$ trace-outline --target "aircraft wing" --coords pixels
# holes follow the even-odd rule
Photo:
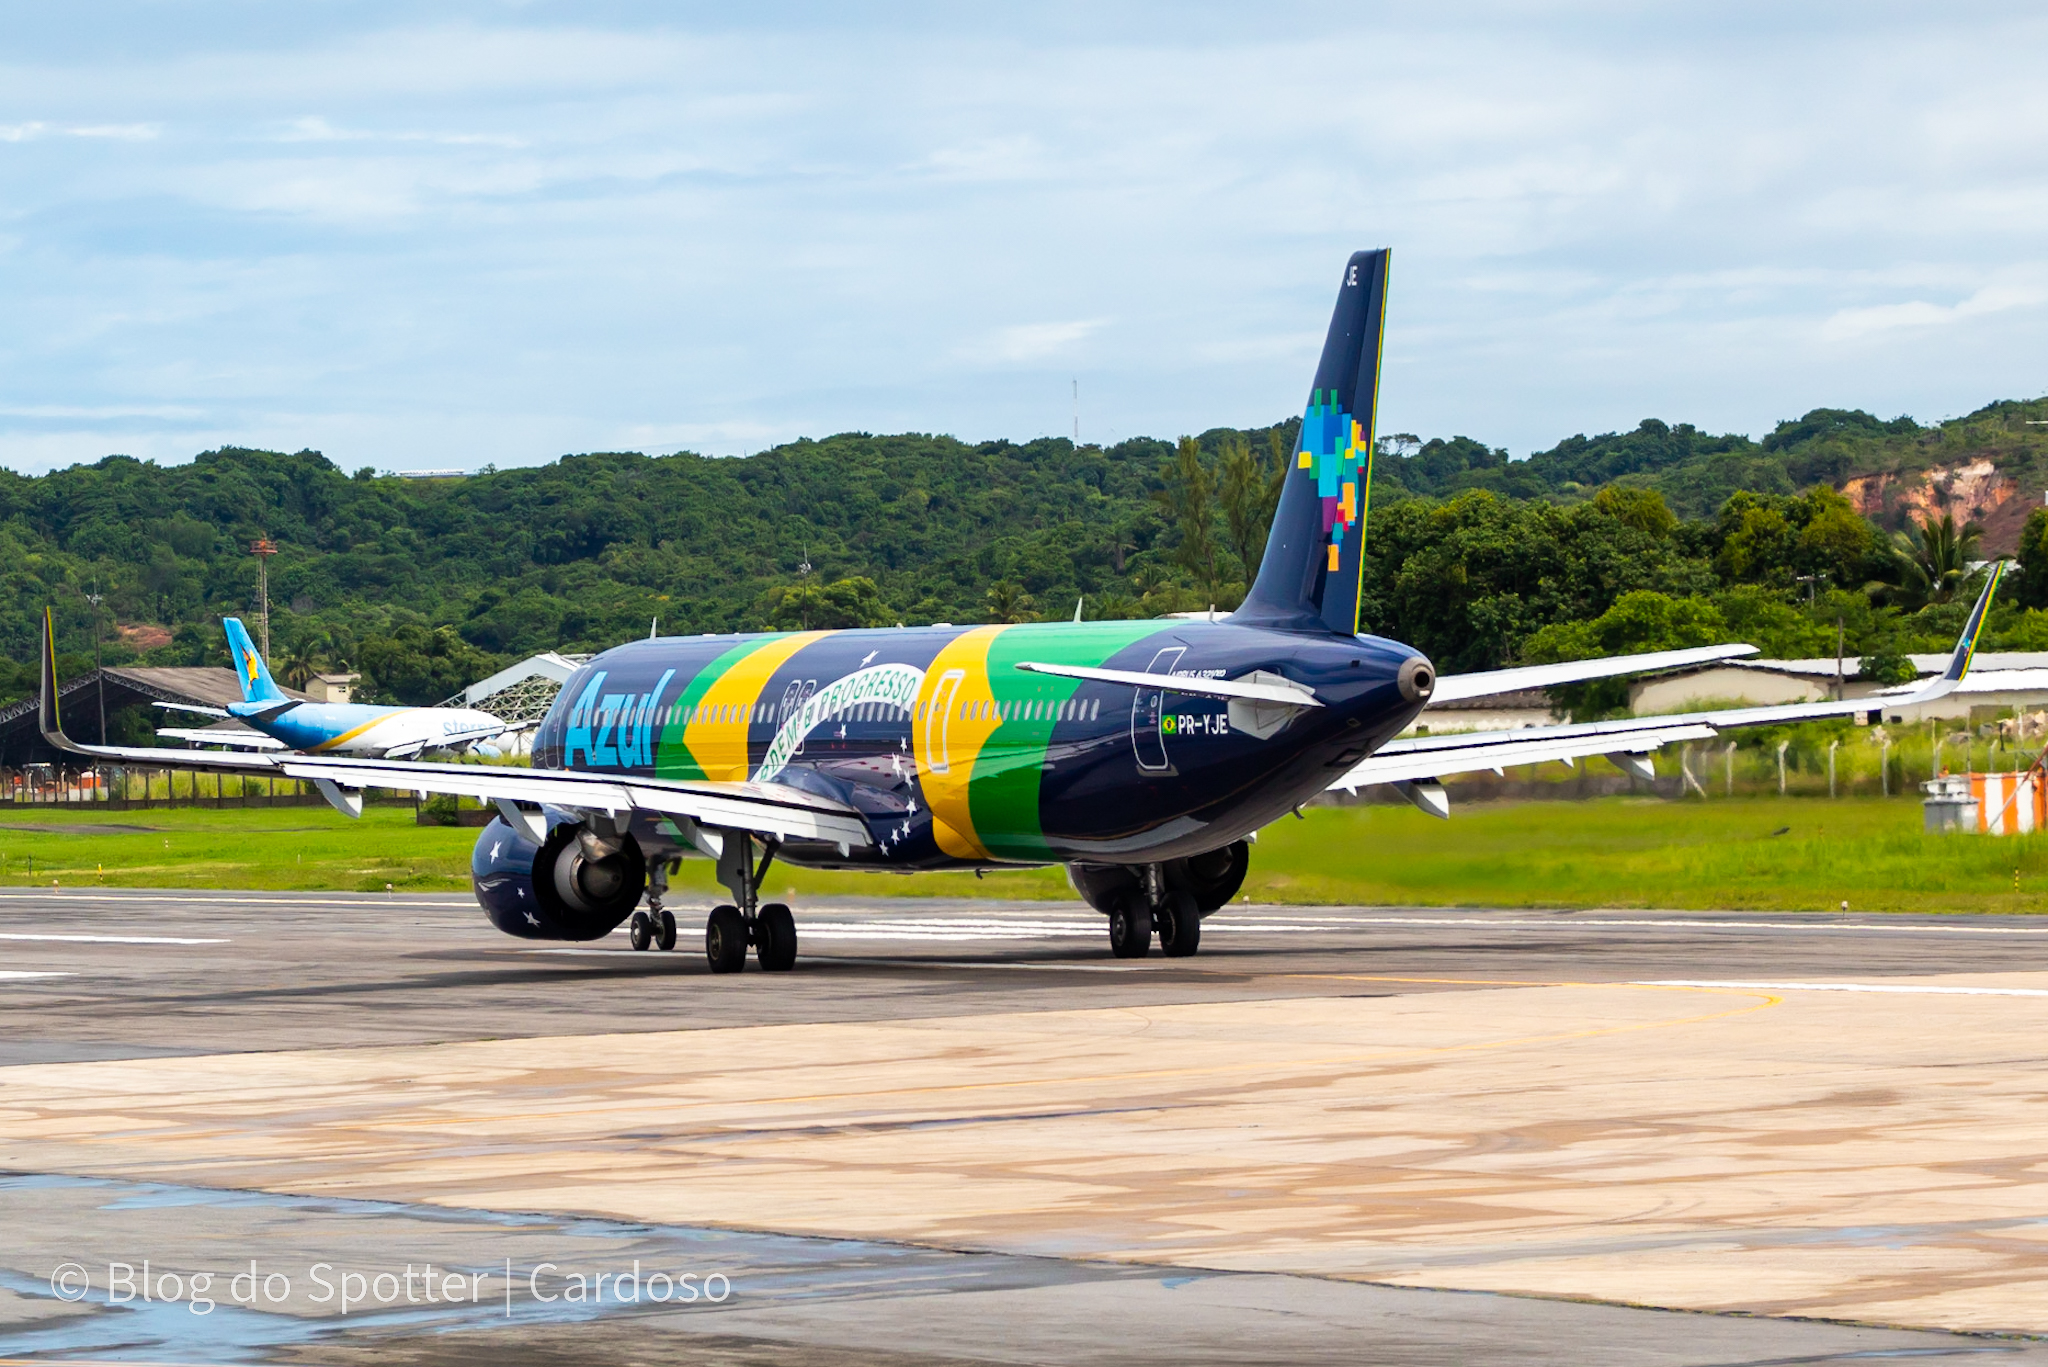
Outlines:
[[[1550,760],[1570,761],[1589,755],[1605,755],[1635,773],[1649,775],[1647,755],[1665,744],[1712,738],[1724,730],[1847,716],[1926,704],[1949,695],[1965,677],[2005,564],[1997,564],[1965,625],[1943,674],[1912,691],[1846,700],[1717,710],[1515,730],[1411,737],[1390,742],[1329,785],[1349,792],[1378,782],[1402,787],[1422,808],[1443,816],[1449,805],[1434,781],[1448,775]]]
[[[714,828],[754,832],[777,838],[826,841],[849,847],[872,844],[865,821],[850,805],[780,784],[681,781],[499,766],[404,762],[283,753],[235,753],[150,747],[96,746],[75,742],[63,732],[58,706],[51,617],[46,613],[38,718],[43,738],[62,751],[113,763],[183,770],[267,775],[313,782],[337,810],[359,817],[365,788],[465,796],[496,804],[506,819],[537,835],[542,805],[623,817],[636,810],[658,812]]]
[[[249,750],[281,750],[286,748],[281,741],[256,733],[238,733],[217,731],[201,728],[158,728],[155,735],[201,744],[220,745]]]
[[[1728,644],[1471,673],[1439,676],[1429,697],[1432,704],[1561,685],[1628,674],[1686,667],[1758,654],[1757,647],[1744,644]]]

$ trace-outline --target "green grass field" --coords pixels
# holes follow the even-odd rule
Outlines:
[[[1245,893],[1261,902],[1796,910],[1917,911],[2048,912],[2048,837],[1926,837],[1917,801],[1740,798],[1680,803],[1634,799],[1461,805],[1447,823],[1402,806],[1316,808],[1262,832]],[[317,807],[264,810],[154,810],[105,813],[76,807],[0,809],[0,883],[247,889],[463,890],[475,829],[414,826],[410,808],[371,808],[355,823]],[[1071,897],[1059,870],[973,875],[831,874],[777,869],[769,879],[772,894]],[[677,885],[709,895],[712,884],[707,861],[686,861]]]

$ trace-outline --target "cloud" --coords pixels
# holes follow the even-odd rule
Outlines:
[[[2048,289],[2007,284],[1988,286],[1951,305],[1942,305],[1923,300],[1916,300],[1841,310],[1828,317],[1819,330],[1822,339],[1833,342],[1860,340],[1879,334],[1904,329],[1921,329],[1955,325],[1970,319],[2020,309],[2036,308],[2048,302]]]
[[[25,142],[49,135],[121,141],[148,141],[159,137],[160,127],[147,123],[105,125],[58,126],[43,121],[30,122],[0,126],[0,142]]]
[[[1107,324],[1107,319],[1078,320],[1017,325],[998,329],[980,343],[968,348],[968,354],[978,358],[1008,363],[1026,363],[1048,360],[1065,353]]]
[[[1356,247],[1394,246],[1383,425],[1528,450],[1655,415],[1751,433],[1821,403],[1940,415],[2034,388],[2048,329],[2039,223],[2048,199],[2048,91],[2012,54],[2041,48],[2048,16],[1997,0],[1935,15],[1904,6],[1667,7],[1617,20],[1611,0],[1440,9],[1374,3],[923,10],[724,10],[624,2],[588,12],[485,6],[469,23],[402,0],[376,9],[303,7],[276,25],[144,6],[99,49],[68,28],[12,30],[0,71],[1,461],[29,468],[121,449],[163,455],[221,439],[326,449],[345,465],[503,465],[629,442],[735,451],[802,434],[910,429],[1020,438],[1070,431],[1076,375],[1088,434],[1175,433],[1299,412],[1343,260]],[[1335,53],[1360,54],[1370,78],[1326,80]]]

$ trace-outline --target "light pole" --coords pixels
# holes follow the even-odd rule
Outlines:
[[[252,553],[258,558],[259,622],[262,653],[267,663],[271,653],[269,630],[270,620],[267,590],[267,559],[278,553],[278,546],[266,537],[257,539],[252,545]]]
[[[99,744],[104,746],[106,742],[104,711],[104,679],[101,660],[101,627],[99,615],[99,609],[104,597],[97,592],[97,583],[95,578],[94,591],[84,596],[92,608],[94,636],[94,659],[97,695],[98,730]]]

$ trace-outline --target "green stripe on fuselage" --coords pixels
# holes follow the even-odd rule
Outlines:
[[[1076,680],[1021,671],[1014,666],[1023,661],[1097,667],[1133,644],[1175,628],[1175,622],[1152,620],[1030,624],[1010,627],[996,636],[988,651],[989,678],[994,698],[1019,713],[999,726],[975,760],[968,799],[976,833],[990,853],[1000,858],[1028,861],[1052,858],[1040,820],[1040,791],[1059,706],[1083,686]],[[1144,669],[1143,660],[1127,667]]]
[[[786,632],[744,640],[718,655],[691,678],[676,698],[672,718],[664,725],[656,755],[656,775],[665,779],[704,780],[707,776],[686,744],[687,723],[683,720],[716,682],[736,664],[772,641],[782,639]]]

